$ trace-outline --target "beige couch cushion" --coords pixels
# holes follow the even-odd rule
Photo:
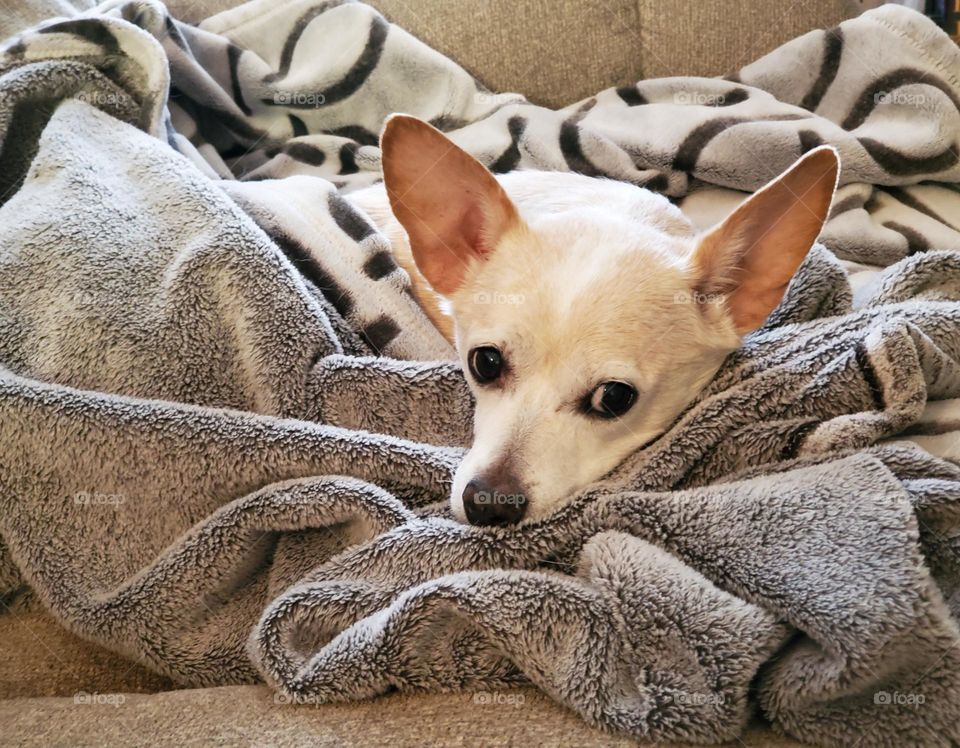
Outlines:
[[[0,618],[0,640],[3,644],[0,659],[0,699],[20,699],[45,696],[73,696],[79,692],[151,692],[173,688],[173,682],[111,652],[78,638],[55,623],[51,617],[34,606],[15,605],[12,609],[4,608]]]
[[[461,64],[493,90],[522,92],[532,101],[557,109],[612,86],[631,84],[645,78],[682,75],[716,76],[732,72],[798,35],[815,28],[830,27],[861,12],[859,0],[810,0],[788,3],[735,0],[670,0],[604,0],[595,3],[572,0],[480,0],[476,2],[441,0],[369,0],[390,19]]]
[[[805,0],[801,2],[745,2],[741,0],[675,0],[666,5],[660,0],[637,0],[640,30],[639,39],[643,57],[643,78],[683,75],[716,76],[733,72],[793,38],[816,28],[829,28],[861,12],[863,3],[858,0]]]
[[[586,3],[578,0],[368,0],[388,18],[464,66],[494,92],[520,92],[534,102],[554,108],[566,106],[608,87],[631,84],[644,78],[680,75],[722,75],[733,71],[801,33],[820,27],[830,27],[861,12],[862,0],[810,0],[783,3],[736,0],[595,0]],[[235,0],[168,0],[168,7],[177,18],[193,23],[239,3]]]
[[[11,745],[116,746],[168,745],[173,746],[377,746],[535,746],[609,746],[636,748],[637,740],[608,734],[587,726],[579,717],[532,689],[517,689],[496,694],[503,703],[479,704],[474,693],[406,695],[400,694],[348,704],[294,705],[279,703],[268,689],[259,685],[174,691],[153,695],[101,693],[79,704],[73,699],[34,699],[0,702],[0,719],[4,736]],[[755,727],[733,745],[748,748],[789,748],[800,744],[781,738],[765,728]],[[663,743],[664,747],[684,748],[687,744]]]
[[[0,732],[9,744],[82,746],[161,745],[389,745],[393,747],[423,745],[493,745],[507,742],[518,745],[585,745],[637,746],[635,740],[611,736],[587,725],[581,718],[534,689],[517,689],[496,694],[501,703],[484,703],[484,697],[472,692],[412,695],[396,694],[373,700],[317,706],[281,704],[264,685],[178,690],[173,682],[67,632],[29,601],[0,616],[0,640],[4,643],[0,666]],[[766,726],[756,725],[735,745],[783,748],[800,744],[776,735]]]
[[[579,2],[575,0],[453,0],[369,0],[388,18],[462,65],[493,91],[521,92],[534,102],[556,108],[575,102],[608,87],[635,81],[643,77],[640,49],[638,9],[635,0],[604,0],[600,2]]]

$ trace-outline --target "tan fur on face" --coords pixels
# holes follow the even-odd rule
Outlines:
[[[451,495],[455,513],[462,514],[459,496],[469,479],[509,451],[529,499],[528,517],[542,516],[559,506],[571,493],[605,474],[633,450],[662,433],[709,379],[739,340],[721,309],[703,309],[691,299],[687,262],[696,240],[690,225],[665,199],[629,186],[567,174],[553,186],[564,188],[550,199],[523,196],[535,175],[519,173],[502,178],[501,182],[521,207],[527,230],[507,237],[489,259],[475,265],[463,287],[450,297],[461,355],[482,344],[500,347],[511,369],[502,388],[473,387],[477,400],[474,445],[458,472]],[[607,420],[583,414],[581,402],[594,388],[610,380],[628,381],[638,389],[638,401],[622,418]]]
[[[567,501],[576,491],[612,470],[624,457],[663,432],[715,374],[726,355],[738,346],[742,334],[759,326],[779,302],[787,283],[813,242],[826,215],[836,178],[836,156],[831,149],[818,149],[786,173],[787,183],[772,183],[715,229],[698,237],[687,219],[666,198],[627,184],[566,173],[516,172],[494,178],[473,160],[440,135],[416,136],[418,125],[404,122],[407,137],[427,151],[413,167],[420,181],[405,175],[403,161],[385,167],[396,219],[386,206],[387,192],[374,188],[352,196],[389,235],[401,264],[412,256],[411,275],[429,287],[439,278],[454,322],[451,335],[467,372],[469,351],[481,345],[497,346],[509,369],[498,386],[471,385],[477,400],[473,446],[458,469],[451,494],[452,510],[463,520],[462,492],[468,481],[508,459],[528,500],[527,519],[542,517]],[[598,386],[613,380],[631,383],[638,391],[637,403],[620,418],[604,419],[586,415],[582,401]],[[427,209],[443,194],[447,206],[433,219]],[[428,174],[441,177],[417,196]],[[408,151],[395,147],[388,150],[395,157]]]

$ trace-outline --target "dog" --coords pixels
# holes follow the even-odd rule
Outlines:
[[[839,175],[838,154],[829,146],[816,147],[750,197],[716,226],[700,233],[666,197],[628,183],[570,173],[521,170],[497,176],[429,124],[409,115],[392,115],[380,137],[384,183],[349,195],[389,239],[398,264],[410,275],[414,296],[431,321],[455,346],[476,401],[473,443],[454,476],[450,507],[456,519],[480,526],[505,525],[545,517],[567,503],[580,488],[605,476],[628,455],[664,433],[706,385],[746,334],[759,328],[779,304],[790,281],[814,243],[828,214]]]

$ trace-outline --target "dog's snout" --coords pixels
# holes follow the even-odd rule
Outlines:
[[[463,505],[467,520],[470,524],[478,526],[503,526],[515,524],[522,519],[526,511],[527,499],[524,493],[512,481],[500,480],[490,480],[479,476],[468,482],[462,494]]]

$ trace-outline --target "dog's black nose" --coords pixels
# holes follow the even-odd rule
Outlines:
[[[478,526],[503,526],[517,523],[524,517],[527,504],[526,496],[520,490],[505,482],[493,482],[476,477],[467,484],[462,495],[464,509],[469,523]]]

